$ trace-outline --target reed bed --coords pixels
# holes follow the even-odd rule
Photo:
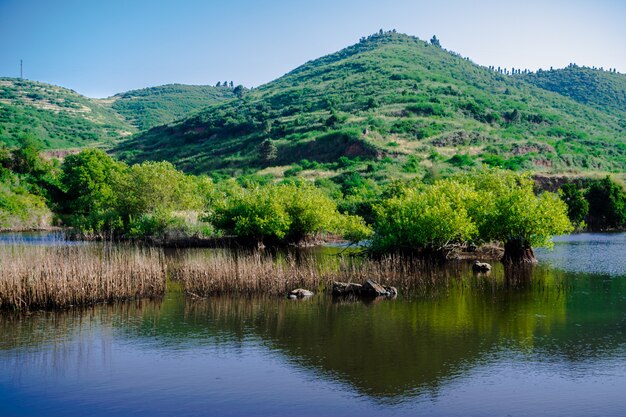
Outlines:
[[[329,290],[334,281],[362,283],[368,279],[372,279],[384,285],[393,285],[403,291],[427,290],[446,286],[471,272],[466,263],[457,263],[443,267],[422,260],[392,255],[377,259],[330,256],[320,258],[313,256],[289,254],[280,256],[275,256],[261,252],[243,252],[225,251],[206,256],[189,252],[169,264],[172,278],[181,283],[186,293],[200,297],[223,294],[258,295],[280,295],[299,287],[320,291]]]
[[[0,309],[23,311],[38,309],[51,309],[82,305],[161,296],[165,292],[166,276],[166,268],[162,251],[154,248],[142,248],[107,244],[99,245],[53,246],[33,246],[12,244],[0,246]]]

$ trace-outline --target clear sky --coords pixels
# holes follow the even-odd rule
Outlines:
[[[210,84],[226,80],[249,86],[257,86],[276,78],[307,61],[341,49],[380,29],[390,29],[428,39],[435,33],[444,47],[469,57],[478,64],[531,69],[567,66],[571,61],[581,65],[612,68],[626,74],[626,0],[497,0],[479,1],[443,0],[317,0],[313,1],[287,0],[175,0],[0,0],[0,76],[19,76],[19,60],[24,59],[24,77],[67,87],[91,97],[103,97],[127,90],[169,83]]]

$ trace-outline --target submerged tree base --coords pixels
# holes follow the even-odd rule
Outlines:
[[[504,254],[501,261],[505,264],[533,264],[537,263],[532,247],[518,240],[514,240],[505,243],[504,248]]]

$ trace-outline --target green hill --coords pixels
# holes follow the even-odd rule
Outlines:
[[[520,78],[503,75],[474,64],[468,59],[415,38],[393,32],[373,35],[346,49],[307,63],[278,79],[254,90],[241,92],[238,99],[215,105],[184,120],[151,129],[121,143],[115,150],[121,158],[134,162],[151,159],[173,161],[178,167],[191,172],[220,171],[227,174],[249,172],[295,175],[306,175],[313,169],[318,176],[331,176],[351,170],[375,180],[450,170],[481,163],[515,169],[523,168],[546,172],[597,171],[624,171],[626,167],[626,122],[615,114],[600,110],[530,84]]]
[[[0,78],[0,142],[13,147],[22,135],[30,134],[38,138],[46,149],[55,149],[78,148],[96,144],[108,147],[140,130],[167,123],[215,103],[234,97],[233,90],[226,87],[194,86],[174,84],[137,90],[121,93],[107,99],[91,99],[65,88],[39,82],[14,78]]]
[[[526,81],[544,89],[569,97],[581,103],[588,104],[604,111],[615,112],[621,112],[622,118],[626,112],[626,75],[615,72],[576,66],[572,64],[566,68],[547,71],[541,70],[535,73],[523,74],[522,78]]]
[[[234,97],[232,88],[222,87],[170,84],[161,86],[134,90],[118,94],[107,99],[101,100],[102,104],[109,106],[128,121],[132,125],[141,131],[159,125],[163,125],[184,117],[195,111],[211,105]]]
[[[15,145],[19,137],[25,134],[31,134],[39,138],[47,149],[83,147],[98,142],[111,144],[137,131],[111,109],[105,107],[71,90],[56,86],[38,82],[13,78],[0,78],[0,143]]]

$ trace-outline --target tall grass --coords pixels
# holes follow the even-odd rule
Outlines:
[[[72,306],[160,296],[164,293],[166,280],[166,266],[161,251],[156,249],[111,245],[47,246],[31,246],[15,244],[0,246],[0,310],[25,310],[63,308]]]
[[[292,289],[302,287],[318,292],[329,292],[334,281],[362,283],[368,279],[397,287],[402,294],[434,295],[451,286],[466,282],[479,283],[466,262],[449,262],[444,266],[404,256],[390,255],[377,259],[296,252],[272,253],[265,251],[203,250],[181,250],[166,256],[163,249],[128,245],[96,244],[69,246],[31,246],[16,243],[0,246],[0,310],[26,311],[55,309],[109,302],[159,297],[165,293],[167,277],[171,285],[179,286],[188,295],[202,297],[224,294],[251,296],[261,295],[284,296]],[[484,278],[486,287],[493,285],[492,280]]]
[[[472,274],[466,263],[448,265],[444,268],[421,260],[392,255],[377,259],[326,256],[320,257],[290,253],[275,256],[261,252],[247,252],[225,251],[214,253],[209,256],[200,252],[187,251],[170,264],[170,271],[173,279],[179,282],[188,294],[203,297],[220,294],[258,295],[283,295],[295,288],[302,287],[318,291],[325,291],[331,288],[333,281],[361,283],[368,279],[372,279],[384,285],[394,285],[402,291],[421,291],[445,287],[463,275]]]

